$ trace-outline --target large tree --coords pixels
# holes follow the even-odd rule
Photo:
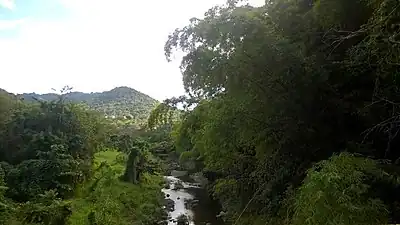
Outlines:
[[[347,1],[320,0],[315,1],[276,0],[267,2],[264,7],[255,8],[248,5],[240,6],[229,0],[228,4],[210,9],[202,19],[192,18],[188,26],[174,30],[164,47],[168,59],[176,48],[185,53],[181,65],[185,90],[198,104],[194,110],[188,110],[176,133],[178,149],[199,152],[204,159],[205,169],[214,172],[214,192],[226,208],[237,217],[250,213],[272,217],[284,212],[293,190],[300,186],[307,170],[316,162],[327,159],[335,152],[348,151],[360,153],[375,158],[395,160],[400,156],[394,149],[398,146],[398,104],[397,83],[398,65],[397,26],[399,2],[390,0],[370,1],[361,0]]]

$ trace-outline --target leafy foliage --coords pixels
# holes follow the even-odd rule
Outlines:
[[[382,190],[399,190],[397,182],[384,182],[379,185],[373,184],[382,194],[376,194],[368,191],[366,180],[382,178],[377,165],[383,160],[389,164],[391,176],[397,179],[399,154],[395,149],[399,148],[398,66],[399,2],[391,0],[368,1],[364,0],[346,1],[270,0],[262,7],[254,7],[229,0],[226,5],[213,7],[204,14],[204,19],[193,18],[187,26],[176,29],[170,36],[164,48],[168,60],[176,50],[185,52],[181,64],[184,86],[189,98],[183,97],[164,102],[168,107],[177,108],[177,99],[195,108],[186,108],[181,121],[177,122],[173,134],[175,145],[182,154],[182,159],[188,159],[191,154],[203,161],[205,167],[199,167],[211,182],[213,193],[220,201],[234,224],[268,224],[284,224],[294,222],[298,224],[349,224],[374,223],[378,221],[398,222],[397,209],[400,198],[396,195],[389,199]],[[314,164],[344,150],[377,159],[377,163],[344,155],[324,163],[322,171],[307,172]],[[343,197],[342,186],[359,187],[357,191],[349,189],[349,196],[338,206],[337,199]],[[293,199],[299,187],[301,199],[305,201],[301,204]],[[319,199],[310,193],[321,191],[326,194]],[[314,200],[325,205],[314,209]],[[334,179],[346,176],[341,184]],[[297,204],[296,212],[291,209]],[[354,212],[354,216],[347,213]]]
[[[126,158],[124,153],[113,151],[107,151],[105,152],[100,152],[96,154],[94,178],[83,186],[81,190],[81,196],[73,200],[72,205],[73,213],[69,219],[69,224],[77,225],[96,224],[102,225],[115,224],[153,224],[161,215],[161,203],[162,193],[160,192],[162,181],[161,177],[143,174],[142,182],[138,185],[122,182],[119,178],[124,172],[126,160],[119,161],[120,158]]]
[[[62,196],[67,196],[72,194],[74,187],[89,175],[93,154],[100,145],[98,133],[100,124],[99,119],[96,115],[83,111],[78,107],[64,102],[62,98],[60,100],[49,102],[41,102],[40,105],[28,105],[15,112],[10,119],[5,125],[5,131],[0,141],[3,147],[0,152],[1,160],[11,164],[12,168],[7,173],[7,184],[10,188],[8,194],[14,198],[23,201],[28,200],[41,193],[54,189]]]
[[[26,225],[101,224],[152,224],[161,215],[160,198],[161,180],[157,175],[149,175],[148,172],[155,174],[159,166],[152,157],[151,153],[143,149],[139,149],[143,154],[139,169],[141,177],[140,181],[142,186],[125,183],[117,179],[124,174],[127,158],[124,153],[110,152],[94,155],[106,147],[117,148],[122,152],[128,152],[129,148],[121,143],[127,142],[131,143],[135,136],[129,136],[126,127],[117,127],[98,113],[67,100],[69,89],[65,89],[56,99],[49,101],[36,100],[33,104],[21,101],[15,96],[4,91],[0,92],[0,170],[0,224]],[[122,135],[115,140],[109,137],[114,133]],[[124,201],[133,199],[136,205],[126,204]],[[98,163],[100,159],[106,159],[105,162]],[[145,213],[153,213],[145,218]],[[144,190],[147,194],[142,196]]]
[[[53,145],[50,152],[41,153],[38,159],[25,160],[9,171],[7,178],[9,187],[13,187],[9,191],[8,195],[16,199],[26,200],[33,199],[42,193],[47,190],[58,190],[60,195],[65,197],[71,195],[76,185],[82,181],[83,176],[83,172],[80,167],[84,164],[82,160],[75,160],[71,155],[67,154],[64,146],[59,146]]]
[[[383,224],[387,223],[387,210],[382,200],[378,198],[373,198],[369,195],[372,192],[369,177],[373,176],[375,181],[381,179],[388,179],[388,177],[377,165],[373,160],[356,157],[343,153],[339,155],[331,157],[329,161],[323,161],[309,171],[304,183],[299,190],[299,194],[296,196],[295,205],[296,208],[292,224]]]
[[[61,200],[61,199],[57,198],[57,194],[53,191],[49,191],[44,194],[39,194],[37,202],[28,202],[22,206],[22,208],[19,213],[22,218],[23,223],[32,224],[65,225],[67,221],[66,220],[71,213],[70,207],[68,203]]]
[[[122,178],[127,182],[136,184],[140,181],[141,177],[144,173],[155,174],[161,171],[158,171],[159,165],[157,164],[157,160],[153,158],[151,153],[148,151],[149,143],[141,139],[136,139],[129,143],[128,149],[129,155],[127,160],[125,172]]]

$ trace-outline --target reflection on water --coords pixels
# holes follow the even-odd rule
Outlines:
[[[165,178],[170,184],[170,188],[163,188],[162,191],[165,195],[167,199],[173,200],[175,204],[173,211],[169,212],[170,218],[167,225],[176,225],[176,218],[182,214],[186,215],[189,219],[189,225],[204,225],[208,224],[215,225],[223,225],[223,221],[216,218],[216,216],[220,210],[218,203],[210,198],[205,190],[202,187],[201,189],[199,184],[187,182],[183,182],[181,179],[171,176],[165,176]],[[185,202],[193,202],[193,204],[189,204],[185,204]],[[194,207],[189,207],[191,205]]]

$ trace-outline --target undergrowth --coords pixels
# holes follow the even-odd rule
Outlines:
[[[122,153],[114,151],[106,151],[95,154],[95,158],[93,179],[87,182],[79,188],[76,194],[77,197],[72,201],[72,214],[69,219],[68,224],[73,225],[100,225],[117,224],[121,225],[130,224],[152,224],[160,218],[162,211],[161,205],[162,195],[161,191],[162,183],[162,179],[160,176],[144,174],[140,184],[135,185],[130,183],[122,182],[119,178],[123,173],[126,160],[126,156]]]

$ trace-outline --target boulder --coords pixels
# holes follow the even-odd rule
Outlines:
[[[173,200],[169,199],[165,199],[165,204],[164,204],[167,210],[172,212],[173,211],[175,210],[175,204]]]

